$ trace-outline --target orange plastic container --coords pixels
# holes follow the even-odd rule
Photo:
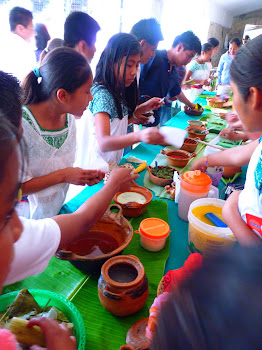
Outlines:
[[[190,205],[192,202],[198,199],[207,197],[209,191],[211,186],[212,180],[208,175],[204,173],[199,170],[189,171],[181,175],[180,187],[180,194],[178,204],[178,214],[181,219],[188,222],[188,213]]]
[[[149,218],[142,220],[139,227],[139,231],[135,231],[140,234],[140,243],[143,248],[149,251],[154,251],[154,252],[162,250],[164,247],[166,242],[166,238],[168,237],[170,232],[170,228],[169,226],[165,221],[158,218]]]

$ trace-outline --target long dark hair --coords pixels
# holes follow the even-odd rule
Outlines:
[[[255,38],[249,41],[242,47],[236,52],[236,58],[232,62],[230,66],[230,76],[232,80],[238,87],[240,93],[246,102],[249,95],[249,90],[252,86],[257,88],[262,89],[262,35],[260,35]]]
[[[29,73],[22,83],[22,86],[24,90],[23,101],[24,105],[46,101],[52,97],[59,89],[64,89],[69,93],[71,93],[84,84],[90,77],[92,73],[89,65],[84,57],[73,49],[65,47],[59,47],[47,54],[42,64],[39,69],[39,74],[40,78],[37,77],[38,73],[33,71]]]
[[[133,83],[131,87],[125,89],[125,82],[126,66],[130,55],[135,55],[142,52],[141,47],[137,39],[134,35],[125,33],[118,33],[111,37],[106,47],[102,53],[96,68],[96,73],[94,79],[94,83],[97,85],[101,85],[108,90],[113,97],[119,118],[122,119],[123,115],[121,106],[121,102],[128,108],[129,112],[133,112],[134,109],[138,102],[138,97],[137,84]],[[119,73],[121,64],[124,57],[126,58],[122,82],[119,79]]]

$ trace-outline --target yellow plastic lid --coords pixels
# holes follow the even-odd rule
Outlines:
[[[168,236],[170,232],[170,228],[168,224],[165,221],[158,218],[149,218],[145,219],[140,223],[139,230],[141,234],[151,239],[160,239],[164,238]]]

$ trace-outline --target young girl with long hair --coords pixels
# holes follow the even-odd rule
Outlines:
[[[103,175],[100,171],[92,170],[86,170],[72,167],[75,159],[76,145],[76,137],[75,116],[81,117],[92,98],[90,90],[92,83],[92,72],[86,60],[78,53],[70,48],[61,47],[54,50],[47,55],[41,66],[30,73],[23,82],[24,98],[23,116],[22,121],[23,135],[27,145],[28,155],[28,165],[23,174],[22,190],[24,195],[28,195],[30,210],[30,218],[39,219],[53,216],[57,214],[63,204],[69,184],[82,185],[93,185],[102,179]]]
[[[140,62],[141,52],[141,47],[136,37],[130,34],[120,33],[113,36],[109,41],[99,60],[96,70],[93,86],[91,90],[93,96],[93,100],[90,104],[89,109],[91,113],[88,119],[87,135],[83,135],[88,138],[88,145],[83,156],[82,163],[87,167],[101,158],[106,161],[112,161],[119,163],[122,157],[124,148],[139,142],[144,142],[152,144],[164,143],[164,140],[157,128],[150,128],[140,131],[127,134],[127,126],[141,113],[143,113],[153,108],[158,108],[162,103],[160,98],[154,98],[142,105],[137,106],[138,102],[138,95],[137,86],[134,82]]]

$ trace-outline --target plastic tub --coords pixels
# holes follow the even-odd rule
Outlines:
[[[209,255],[220,250],[233,247],[236,242],[236,240],[230,228],[226,227],[227,228],[218,227],[205,223],[196,217],[192,212],[193,209],[198,207],[205,206],[209,206],[207,212],[214,212],[215,207],[223,207],[225,202],[224,200],[213,198],[203,198],[194,201],[189,207],[188,218],[189,222],[188,233],[188,248],[190,252],[198,252],[204,255]]]
[[[158,251],[162,250],[164,247],[166,242],[166,238],[168,237],[170,232],[170,228],[168,224],[163,220],[156,218],[149,218],[142,220],[139,227],[139,231],[135,231],[140,234],[140,243],[143,248],[149,251],[155,252]]]

